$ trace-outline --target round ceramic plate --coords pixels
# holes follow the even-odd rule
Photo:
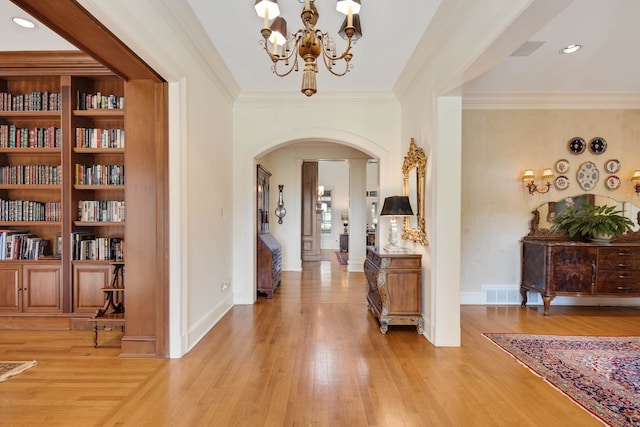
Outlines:
[[[620,187],[621,181],[619,177],[615,175],[612,175],[608,176],[605,182],[606,187],[610,190],[614,190]]]
[[[569,140],[568,147],[570,152],[574,154],[580,154],[584,152],[586,148],[586,143],[584,139],[580,137],[574,137]]]
[[[555,183],[554,181],[555,187],[559,190],[565,190],[569,185],[569,180],[566,176],[562,175],[555,178]]]
[[[565,159],[561,159],[556,162],[555,167],[556,171],[561,174],[562,174],[568,171],[570,166],[569,162]]]
[[[620,166],[621,166],[620,162],[616,159],[610,159],[605,163],[604,167],[607,173],[611,174],[616,173],[620,170]]]
[[[582,163],[579,169],[576,174],[576,178],[580,186],[583,190],[588,191],[593,189],[597,183],[599,179],[599,172],[596,166],[593,162],[589,161]]]
[[[589,150],[594,154],[601,154],[605,152],[607,147],[607,143],[605,139],[601,137],[594,137],[589,143]]]

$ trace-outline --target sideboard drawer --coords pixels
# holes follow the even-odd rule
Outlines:
[[[613,270],[618,270],[622,269],[627,270],[640,270],[640,248],[626,247],[603,247],[598,249],[598,266],[600,269]]]
[[[599,270],[597,280],[597,293],[601,294],[605,293],[610,294],[617,294],[640,293],[640,271],[605,271]]]

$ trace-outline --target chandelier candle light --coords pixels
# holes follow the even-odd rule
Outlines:
[[[337,76],[344,76],[351,68],[350,62],[352,58],[351,45],[362,36],[359,13],[360,9],[360,0],[337,0],[336,10],[347,15],[338,33],[343,38],[348,42],[343,54],[336,54],[336,44],[328,33],[315,28],[319,15],[313,0],[297,0],[305,5],[301,13],[303,28],[299,29],[294,33],[288,35],[286,22],[281,16],[277,0],[256,0],[254,7],[259,17],[264,18],[264,26],[261,31],[264,40],[260,42],[273,63],[272,70],[278,77],[284,77],[299,69],[297,52],[304,61],[304,65],[301,92],[310,97],[317,92],[316,77],[318,70],[316,59],[321,56],[328,71]],[[337,62],[343,60],[345,64],[344,71],[337,72],[333,69]],[[281,72],[277,69],[279,63],[284,63],[285,70]],[[269,27],[269,20],[273,21]]]

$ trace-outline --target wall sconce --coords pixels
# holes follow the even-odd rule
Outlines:
[[[279,185],[279,193],[278,204],[275,210],[275,214],[278,218],[278,224],[282,224],[283,222],[283,218],[286,214],[286,209],[284,208],[283,195],[283,185]]]
[[[635,191],[636,193],[640,193],[640,170],[635,170],[631,179],[631,180],[635,185]]]
[[[348,234],[348,211],[347,213],[346,211],[341,214],[341,218],[344,228],[344,233],[342,234]]]
[[[405,252],[406,249],[398,246],[398,231],[397,227],[396,216],[410,216],[414,215],[410,203],[408,196],[393,196],[385,198],[382,210],[379,216],[391,216],[388,244],[384,247],[385,251],[392,252]]]
[[[542,179],[543,183],[539,186],[535,183],[535,175],[532,169],[527,169],[523,172],[522,179],[523,183],[527,188],[531,196],[537,192],[542,194],[546,193],[550,190],[554,176],[553,171],[549,168],[545,168],[542,173]]]

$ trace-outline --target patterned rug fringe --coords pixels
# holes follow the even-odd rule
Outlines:
[[[4,381],[13,376],[17,375],[34,366],[38,363],[34,360],[32,361],[0,361],[0,382]]]

